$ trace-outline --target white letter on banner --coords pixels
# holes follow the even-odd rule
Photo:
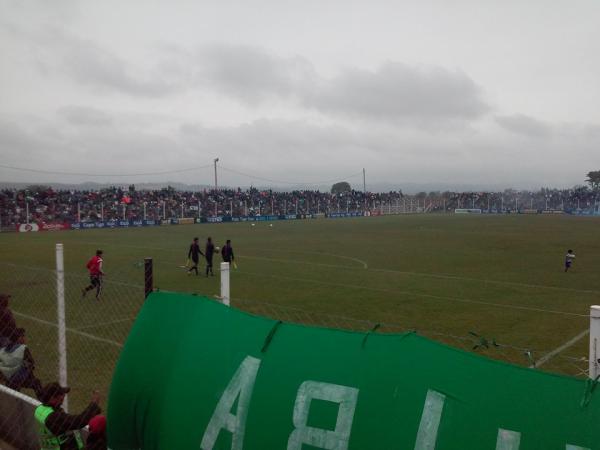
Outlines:
[[[439,425],[445,400],[445,395],[432,390],[428,390],[415,445],[415,450],[434,450],[435,448],[438,432]]]
[[[222,428],[232,433],[232,450],[242,450],[245,430],[246,418],[254,384],[261,361],[248,355],[238,368],[221,397],[217,405],[204,434],[201,444],[201,450],[212,450]],[[235,402],[239,395],[236,415],[231,414],[231,409]]]
[[[293,413],[293,423],[295,428],[289,437],[287,450],[302,450],[302,444],[329,450],[347,450],[359,390],[351,387],[313,381],[304,381],[298,391]],[[327,430],[307,426],[311,402],[313,399],[329,401],[339,404],[335,430]]]
[[[497,439],[496,450],[518,450],[520,446],[520,441],[521,433],[509,430],[499,429],[498,432]]]
[[[568,444],[566,444],[566,450],[591,450],[588,448],[582,447],[574,445]]]

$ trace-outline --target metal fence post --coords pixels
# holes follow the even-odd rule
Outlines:
[[[600,374],[600,366],[599,362],[600,352],[600,306],[596,305],[590,306],[590,336],[589,359],[589,378],[594,379]]]
[[[144,260],[144,280],[145,298],[147,298],[149,294],[153,291],[153,259],[150,257],[146,257]]]
[[[57,299],[58,350],[59,358],[58,376],[61,386],[68,386],[67,381],[67,355],[66,332],[65,305],[64,261],[64,251],[62,243],[56,243],[56,277]],[[68,412],[68,397],[65,397],[63,404],[64,410]]]
[[[222,262],[221,265],[220,275],[221,287],[221,300],[224,305],[230,306],[230,264],[227,262]]]

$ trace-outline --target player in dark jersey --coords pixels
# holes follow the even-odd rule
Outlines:
[[[231,264],[234,262],[234,254],[233,249],[231,245],[231,240],[227,240],[225,245],[221,250],[222,258],[224,262],[227,262]]]
[[[82,290],[82,299],[86,295],[88,291],[96,289],[96,298],[98,301],[102,290],[102,279],[104,275],[103,268],[103,257],[102,259],[103,251],[101,250],[96,250],[96,255],[89,260],[86,265],[89,272],[90,279],[90,283],[87,287]]]
[[[198,237],[195,237],[189,249],[188,254],[188,259],[191,259],[193,263],[192,267],[190,267],[188,271],[188,276],[193,270],[198,276],[198,269],[199,255],[205,255],[201,251],[198,242]]]
[[[205,248],[205,257],[207,265],[206,268],[206,277],[208,277],[210,271],[210,276],[214,276],[213,271],[213,256],[216,250],[211,238],[212,237],[208,237],[207,240]]]

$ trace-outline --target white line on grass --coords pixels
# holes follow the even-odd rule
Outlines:
[[[340,255],[328,253],[321,252],[305,251],[289,250],[285,250],[267,249],[267,251],[284,252],[292,253],[307,254],[326,256],[329,256],[354,261],[362,265],[364,269],[368,269],[368,266],[366,262],[362,260],[357,258]],[[344,266],[335,266],[338,267],[346,267]]]
[[[76,329],[71,328],[67,327],[66,331],[92,340],[109,344],[120,348],[123,347],[123,344],[116,341],[104,338],[88,333],[80,331]],[[37,317],[17,312],[13,310],[13,313],[18,316],[27,319],[43,324],[56,328],[58,328],[58,324],[38,318]]]
[[[112,325],[125,322],[132,321],[136,319],[136,317],[127,317],[129,318],[125,318],[111,321],[105,322],[96,323],[79,327],[73,328],[75,330],[80,330],[94,328],[103,326]]]
[[[587,329],[582,332],[560,346],[546,354],[537,361],[536,361],[535,365],[531,365],[530,368],[537,368],[549,361],[552,358],[566,349],[570,347],[576,343],[584,337],[589,334],[589,329]]]
[[[240,259],[248,259],[261,260],[275,262],[279,262],[299,264],[314,266],[334,268],[345,268],[354,269],[348,266],[343,266],[331,264],[321,263],[317,263],[305,261],[300,261],[284,259],[270,258],[266,257],[241,255],[237,257]],[[353,259],[352,257],[348,259]]]
[[[552,310],[522,306],[494,303],[477,300],[420,293],[409,291],[381,288],[372,287],[360,285],[354,285],[343,283],[338,283],[302,278],[272,275],[261,273],[238,271],[240,273],[255,276],[269,277],[289,280],[293,281],[306,282],[332,286],[350,289],[357,289],[408,295],[437,300],[445,300],[464,303],[478,304],[483,305],[511,309],[540,312],[578,317],[590,317],[586,314],[581,314],[563,311]]]
[[[516,282],[486,279],[467,277],[447,274],[433,273],[426,273],[407,271],[402,271],[387,269],[370,268],[371,271],[393,273],[426,277],[460,280],[503,285],[526,287],[540,289],[567,291],[579,293],[600,294],[600,291],[592,290],[586,290],[571,288],[543,285],[531,284]]]

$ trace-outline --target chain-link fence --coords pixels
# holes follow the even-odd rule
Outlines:
[[[144,300],[143,274],[134,284],[104,278],[102,294],[97,300],[94,289],[83,296],[81,291],[90,284],[89,278],[80,274],[64,273],[67,352],[67,377],[70,388],[69,405],[71,411],[80,412],[89,402],[93,391],[98,390],[103,398],[107,397],[113,371],[121,349]],[[583,332],[559,349],[532,348],[522,345],[514,346],[466,329],[463,333],[449,334],[423,328],[416,329],[408,323],[391,323],[357,319],[336,313],[328,313],[254,300],[237,298],[231,298],[231,306],[250,313],[287,322],[364,332],[391,333],[414,332],[450,346],[499,360],[527,367],[580,377],[587,377],[588,366],[587,353],[587,333]],[[19,327],[25,330],[26,344],[35,362],[33,375],[44,384],[59,380],[58,320],[57,305],[57,274],[55,270],[0,262],[0,293],[11,293],[9,307]],[[32,387],[26,383],[22,386],[12,386],[34,397]],[[0,429],[4,419],[0,416]]]
[[[81,292],[91,281],[84,275],[65,273],[65,313],[67,349],[67,380],[70,388],[69,401],[71,410],[75,411],[88,404],[92,391],[97,390],[104,398],[108,393],[113,370],[129,330],[144,300],[144,289],[142,284],[137,285],[104,279],[101,296],[96,300],[95,291],[91,291],[84,297]],[[59,380],[59,363],[56,271],[47,269],[0,263],[0,291],[11,294],[9,307],[19,328],[25,329],[25,341],[35,363],[34,374],[43,384]]]

